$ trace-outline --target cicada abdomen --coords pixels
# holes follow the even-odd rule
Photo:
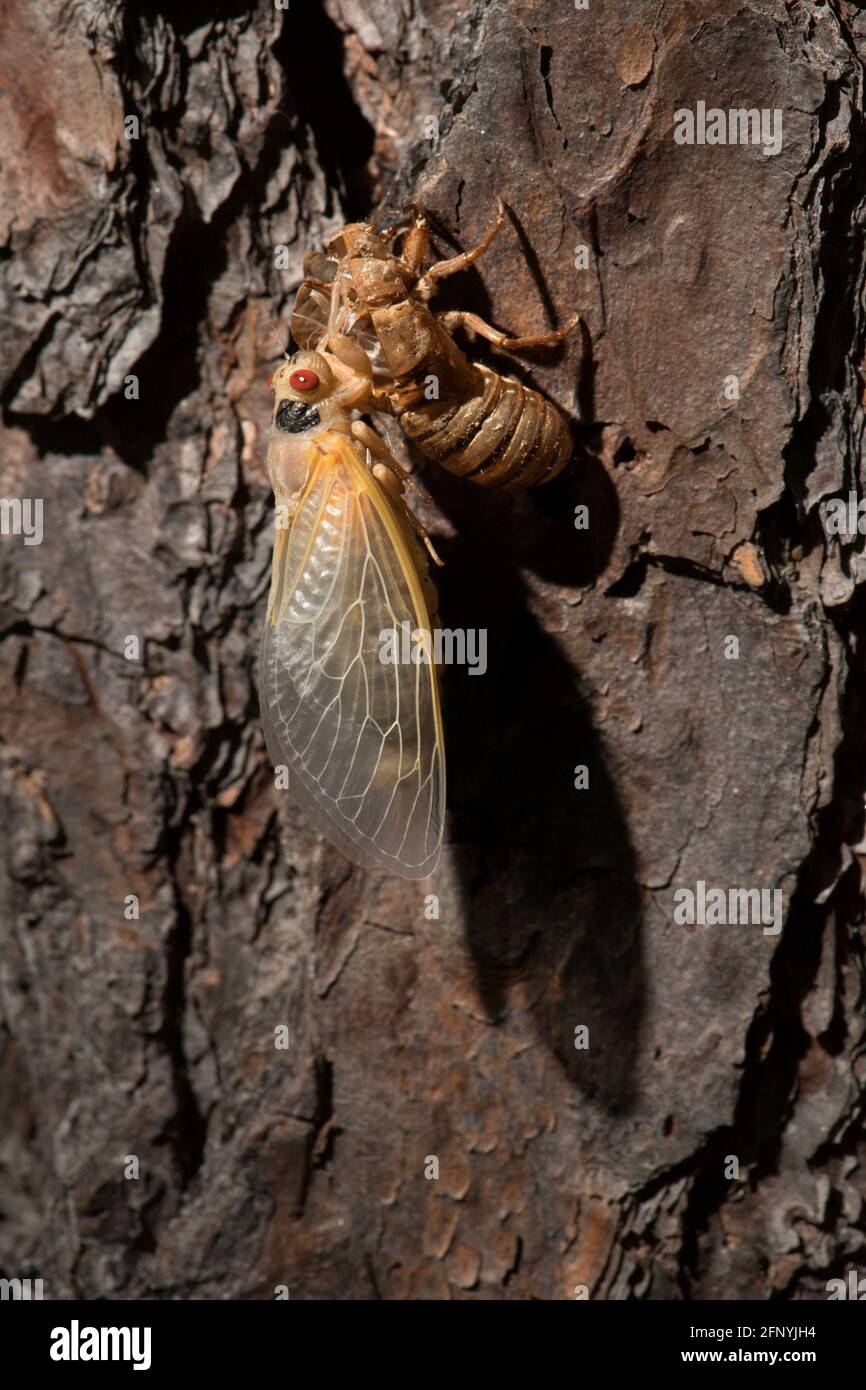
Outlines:
[[[482,486],[513,490],[527,489],[548,481],[558,475],[570,459],[572,443],[568,425],[556,408],[536,391],[485,366],[474,363],[472,389],[464,383],[460,394],[396,410],[402,430],[422,453],[453,474]]]

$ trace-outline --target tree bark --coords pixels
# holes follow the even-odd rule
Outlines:
[[[828,1279],[864,1262],[864,577],[862,537],[831,533],[822,505],[862,488],[865,12],[856,4],[738,0],[574,6],[557,0],[335,0],[277,10],[272,0],[175,5],[9,0],[0,23],[2,497],[43,500],[43,543],[0,537],[3,843],[0,1266],[5,1276],[41,1275],[49,1298],[291,1298],[672,1299],[823,1299]],[[510,358],[476,343],[473,352],[549,394],[574,421],[576,456],[565,477],[529,496],[493,496],[426,466],[443,626],[487,630],[488,673],[443,670],[449,777],[448,845],[429,887],[357,870],[314,834],[274,785],[259,726],[254,666],[269,574],[273,503],[263,466],[270,402],[266,376],[279,355],[303,257],[344,222],[418,201],[431,211],[442,255],[477,242],[500,195],[510,220],[487,254],[440,297],[518,333],[583,319],[565,348]],[[701,104],[781,112],[783,145],[678,143],[676,113]],[[682,924],[675,905],[699,885],[781,892],[783,924]]]

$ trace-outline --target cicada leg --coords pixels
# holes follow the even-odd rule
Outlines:
[[[414,208],[407,219],[410,225],[403,240],[401,251],[401,261],[413,277],[418,278],[429,251],[429,222],[422,208]]]
[[[475,247],[452,258],[435,263],[418,281],[416,288],[418,294],[423,300],[430,299],[438,280],[469,267],[478,259],[489,246],[506,221],[506,207],[500,197],[497,201],[498,205],[497,218]]]
[[[552,345],[562,341],[571,333],[580,321],[579,314],[564,328],[540,334],[513,336],[488,324],[477,315],[467,311],[449,311],[436,316],[438,321],[452,334],[456,328],[462,328],[472,333],[477,333],[498,347],[507,350],[513,350]]]
[[[373,464],[373,473],[390,497],[399,502],[405,517],[423,545],[435,565],[440,568],[444,567],[444,562],[436,550],[428,532],[406,503],[401,487],[395,488],[395,475],[383,461]],[[419,563],[418,567],[419,573],[423,578],[426,572],[426,565]]]
[[[444,567],[444,562],[438,554],[426,529],[408,506],[403,495],[405,486],[410,486],[421,498],[429,499],[393,457],[383,442],[371,427],[361,420],[351,423],[351,431],[367,450],[373,461],[372,472],[390,498],[400,505],[401,511],[425,547],[434,563],[439,567]],[[424,572],[419,566],[419,574]]]
[[[432,499],[418,484],[410,473],[400,465],[379,435],[364,421],[354,421],[350,427],[352,432],[375,459],[393,475],[400,480],[401,488],[408,487],[424,502],[430,503]]]

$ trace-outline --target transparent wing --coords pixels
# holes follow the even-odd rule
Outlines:
[[[288,766],[293,792],[312,822],[352,860],[365,866],[383,866],[404,877],[418,879],[431,874],[438,863],[444,819],[445,777],[442,727],[435,667],[427,664],[383,663],[381,633],[431,627],[408,536],[386,496],[348,440],[330,432],[317,439],[315,460],[290,528],[277,532],[270,599],[260,657],[260,698],[268,749],[274,764]]]

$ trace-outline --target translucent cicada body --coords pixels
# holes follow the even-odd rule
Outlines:
[[[370,429],[348,414],[360,393],[353,371],[329,355],[302,351],[278,369],[271,379],[275,397],[267,464],[278,510],[271,587],[260,657],[260,703],[268,751],[275,766],[288,768],[290,789],[312,823],[356,864],[386,868],[411,880],[428,876],[439,861],[445,805],[445,761],[437,675],[433,663],[383,661],[383,634],[408,624],[411,631],[429,632],[435,599],[416,525],[402,500],[402,473]]]

